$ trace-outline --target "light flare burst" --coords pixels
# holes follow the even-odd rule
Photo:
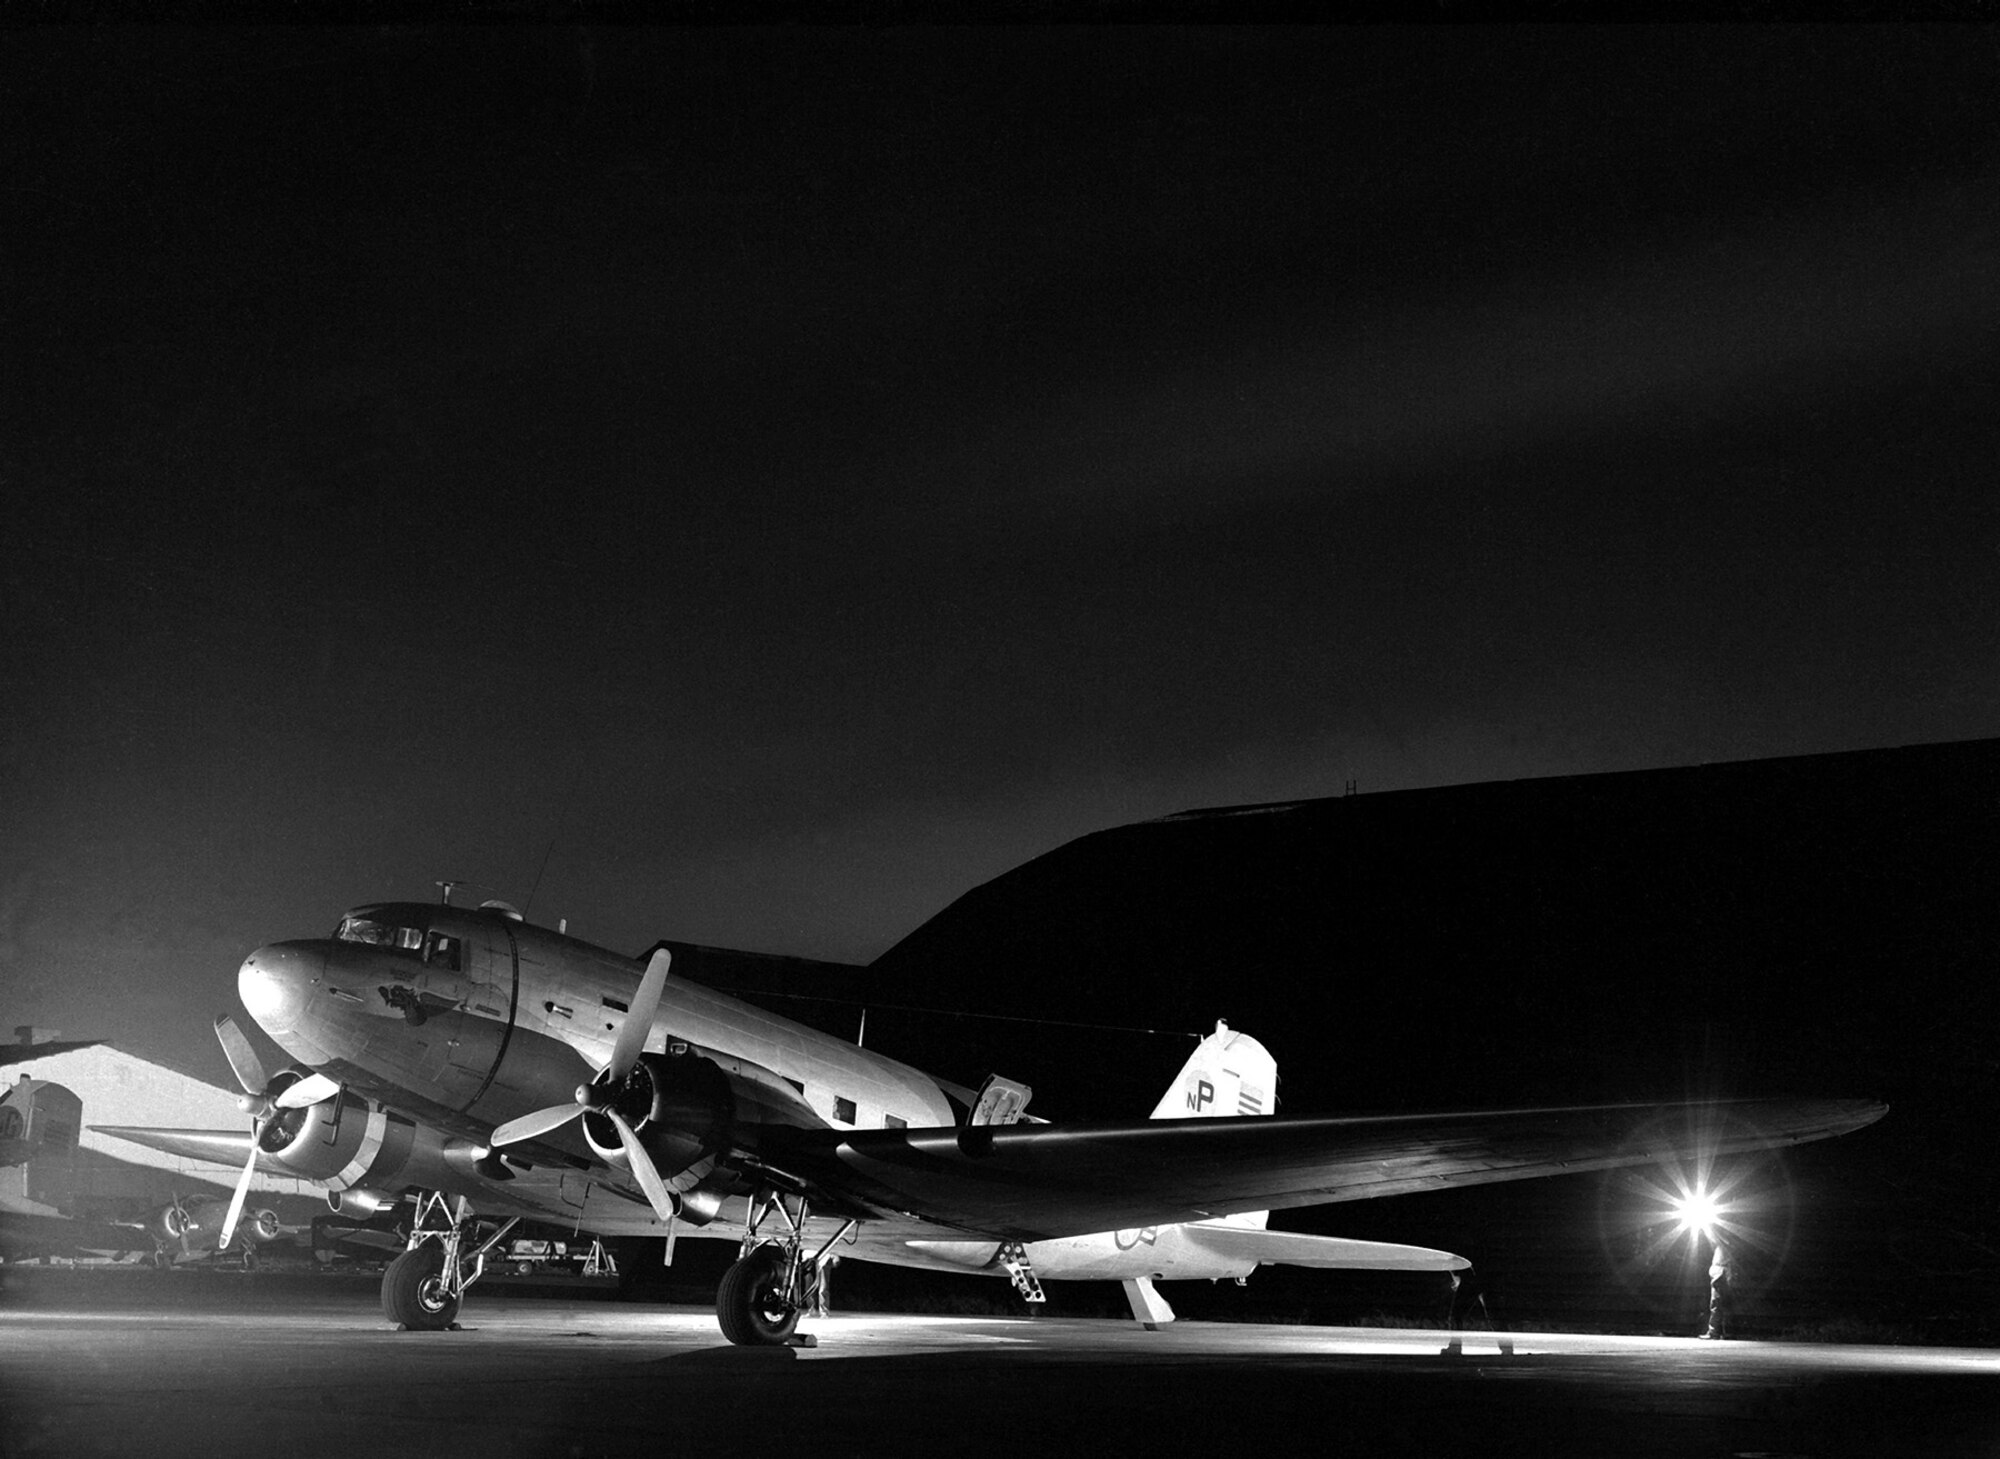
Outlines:
[[[1739,1147],[1724,1156],[1730,1133],[1719,1121],[1712,1127],[1662,1126],[1662,1142],[1676,1146],[1679,1155],[1649,1166],[1632,1166],[1615,1173],[1601,1188],[1598,1235],[1612,1270],[1634,1295],[1665,1312],[1697,1285],[1718,1241],[1725,1244],[1767,1283],[1783,1268],[1791,1251],[1797,1220],[1796,1195],[1787,1165],[1776,1150]]]
[[[1721,1216],[1722,1208],[1720,1200],[1707,1190],[1698,1187],[1684,1196],[1677,1197],[1670,1203],[1679,1218],[1681,1232],[1695,1233],[1705,1238],[1710,1238]]]
[[[1642,1177],[1634,1181],[1640,1211],[1653,1211],[1651,1218],[1636,1216],[1638,1225],[1651,1228],[1652,1238],[1640,1256],[1643,1262],[1657,1261],[1686,1238],[1691,1259],[1703,1243],[1721,1239],[1760,1248],[1774,1245],[1773,1232],[1764,1230],[1772,1213],[1763,1211],[1777,1193],[1767,1190],[1738,1190],[1739,1186],[1758,1186],[1753,1168],[1747,1164],[1719,1174],[1704,1160],[1694,1169],[1667,1167],[1655,1172],[1660,1179]]]

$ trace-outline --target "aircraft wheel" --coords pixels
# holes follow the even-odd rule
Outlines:
[[[722,1277],[717,1294],[717,1315],[722,1332],[730,1342],[740,1345],[783,1345],[795,1330],[800,1313],[782,1300],[785,1253],[779,1246],[767,1243],[730,1266]]]
[[[411,1330],[430,1331],[445,1330],[453,1324],[459,1308],[459,1297],[447,1295],[442,1281],[443,1253],[436,1242],[428,1240],[392,1260],[384,1274],[381,1291],[384,1314],[390,1322]]]

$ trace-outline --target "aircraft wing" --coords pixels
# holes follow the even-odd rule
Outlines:
[[[0,1210],[0,1255],[11,1262],[41,1255],[73,1255],[83,1252],[127,1252],[152,1249],[152,1239],[134,1235],[132,1229],[115,1222]]]
[[[225,1131],[91,1125],[93,1131],[173,1155],[212,1163],[240,1170],[248,1153],[251,1136],[247,1130]],[[272,1176],[293,1177],[294,1173],[261,1151],[258,1160],[258,1170]]]
[[[1702,1167],[1715,1156],[1796,1144],[1851,1132],[1880,1118],[1887,1106],[1870,1100],[1754,1100],[1685,1105],[1624,1105],[1405,1115],[1292,1118],[1257,1117],[854,1131],[767,1129],[758,1151],[761,1163],[814,1189],[817,1198],[867,1215],[908,1217],[987,1237],[1025,1241],[1503,1181],[1676,1161]]]

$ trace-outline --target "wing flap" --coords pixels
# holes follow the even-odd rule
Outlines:
[[[1866,1100],[1754,1100],[1685,1105],[1622,1105],[1434,1114],[1287,1119],[1258,1117],[921,1130],[828,1131],[768,1130],[760,1148],[767,1162],[812,1185],[822,1197],[868,1214],[906,1216],[986,1237],[1032,1240],[1479,1184],[1673,1161],[1702,1162],[1723,1155],[1826,1138],[1864,1127],[1886,1113],[1886,1105]]]

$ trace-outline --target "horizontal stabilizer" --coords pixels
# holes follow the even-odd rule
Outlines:
[[[1451,1271],[1469,1268],[1471,1261],[1446,1251],[1410,1245],[1258,1229],[1216,1222],[1199,1222],[1181,1228],[1191,1243],[1225,1260],[1253,1260],[1259,1263],[1319,1268],[1400,1271]]]

